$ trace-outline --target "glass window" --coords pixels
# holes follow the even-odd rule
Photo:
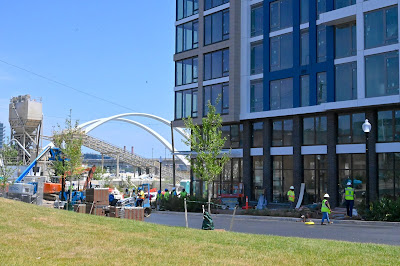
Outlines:
[[[338,144],[357,143],[365,143],[365,138],[364,134],[362,130],[362,125],[365,120],[365,113],[358,113],[354,114],[338,115]]]
[[[286,34],[270,38],[270,71],[274,71],[279,70],[291,68],[293,67],[293,36],[290,32],[290,34]]]
[[[252,6],[251,9],[251,37],[252,37],[264,34],[263,33],[263,5],[258,5],[256,6]]]
[[[378,114],[378,142],[391,142],[395,141],[396,142],[400,141],[400,111],[398,110],[389,110],[385,111],[379,111]]]
[[[252,147],[255,148],[259,147],[263,147],[263,122],[254,122],[256,123],[252,123]]]
[[[322,73],[317,73],[317,104],[326,103],[327,101],[327,77],[326,72],[320,72]]]
[[[253,172],[252,170],[253,175],[252,186],[253,184],[252,195],[252,199],[257,200],[262,193],[263,195],[263,157],[261,156],[254,156],[253,158],[252,156],[253,162]]]
[[[385,196],[390,197],[400,197],[400,153],[378,153],[379,177],[379,199]]]
[[[220,11],[204,17],[204,22],[205,27],[204,30],[204,44],[207,45],[225,40],[229,39],[229,9],[225,9],[227,10]]]
[[[335,97],[336,101],[341,101],[357,99],[357,62],[350,62],[352,63],[341,64],[335,66]]]
[[[179,86],[197,82],[198,80],[198,61],[197,57],[196,57],[178,61],[176,61],[176,86]]]
[[[335,0],[334,3],[335,10],[336,9],[338,9],[352,5],[354,5],[356,2],[356,0]]]
[[[306,30],[301,31],[301,41],[300,45],[301,47],[300,51],[301,55],[301,65],[308,65],[309,63],[310,58],[309,49],[309,33],[308,29]]]
[[[198,47],[198,21],[196,20],[184,24],[178,25],[176,28],[176,53],[178,53],[196,48]]]
[[[273,123],[272,146],[292,146],[293,123],[293,120],[289,119],[291,120],[274,120]]]
[[[204,10],[207,10],[221,5],[229,2],[229,0],[205,0],[204,3],[205,7]]]
[[[289,79],[285,79],[273,81],[270,82],[270,109],[272,110],[283,109],[292,108],[293,106],[293,80],[294,79],[290,78]]]
[[[322,145],[327,143],[327,120],[326,116],[318,116],[316,117],[309,117],[303,118],[303,144],[306,145]]]
[[[225,50],[220,50],[215,52],[209,53],[204,55],[204,80],[208,80],[218,78],[225,76],[229,76],[229,49],[223,49]]]
[[[301,76],[301,82],[300,86],[301,94],[301,106],[309,106],[310,104],[310,92],[309,79],[309,75],[303,75],[305,76]]]
[[[194,118],[197,117],[197,88],[196,90],[192,90],[178,91],[175,94],[175,119],[178,120],[183,118],[192,117]]]
[[[252,75],[254,74],[258,74],[263,73],[263,45],[262,43],[258,43],[256,44],[252,44],[251,47],[251,71],[250,71]]]
[[[392,7],[370,12],[365,14],[364,22],[365,30],[365,49],[396,43],[398,42],[398,15],[397,6]]]
[[[317,19],[319,19],[319,15],[327,11],[326,0],[316,0],[317,6]]]
[[[360,203],[363,198],[363,194],[365,194],[366,190],[366,167],[365,154],[338,154],[339,176],[339,182],[338,191],[339,195],[343,195],[345,187],[347,186],[347,182],[350,181],[353,185],[355,192],[355,202]]]
[[[276,31],[282,29],[288,28],[293,26],[293,19],[292,0],[278,0],[280,1],[271,2],[270,5],[270,30],[271,32]]]
[[[176,3],[177,12],[176,16],[176,20],[179,20],[190,16],[198,13],[198,0],[177,0]]]
[[[326,26],[324,25],[317,27],[317,40],[318,44],[317,51],[317,62],[324,62],[326,61],[327,53],[326,34]]]
[[[214,106],[216,107],[216,113],[224,114],[228,114],[229,112],[229,87],[228,83],[223,83],[204,87],[204,103],[203,101],[204,114],[202,115],[206,116],[208,112],[208,102],[209,102]]]
[[[309,22],[309,0],[301,0],[300,3],[300,9],[301,7],[300,16],[300,22],[301,24]]]
[[[335,58],[342,58],[356,55],[357,51],[356,38],[357,40],[356,31],[356,24],[354,23],[350,23],[352,24],[348,24],[337,26],[335,28]]]
[[[328,192],[327,160],[327,155],[304,155],[304,177],[305,189],[304,200],[305,204],[311,204],[321,202],[323,199],[324,194]]]
[[[287,193],[289,189],[293,184],[293,156],[285,155],[287,156],[272,156],[273,164],[273,202],[287,202]]]
[[[398,51],[387,53],[369,56],[365,58],[366,92],[366,97],[374,97],[390,95],[399,95],[399,55]]]
[[[263,105],[263,81],[261,80],[257,80],[255,81],[251,81],[251,85],[250,98],[251,96],[250,103],[250,112],[260,112],[264,110]]]

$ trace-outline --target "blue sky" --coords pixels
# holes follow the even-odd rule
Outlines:
[[[0,121],[6,124],[9,133],[8,114],[9,99],[13,96],[29,94],[34,98],[42,98],[45,134],[50,135],[54,126],[58,124],[63,125],[72,108],[72,117],[82,122],[126,112],[140,112],[158,115],[169,120],[173,120],[174,96],[173,92],[174,82],[174,28],[175,6],[174,0],[145,1],[133,0],[108,1],[102,0],[68,0],[61,1],[47,0],[33,1],[29,0],[11,1],[0,0]],[[136,154],[148,157],[153,157],[165,156],[165,149],[156,139],[141,129],[118,122],[112,122],[93,131],[91,135],[120,146],[134,147]],[[136,121],[146,124],[170,140],[170,130],[167,126],[148,119],[135,118]],[[50,81],[48,79],[54,80],[103,99],[119,104],[119,106],[105,102]],[[178,149],[185,149],[178,136],[175,140]],[[46,77],[42,78],[12,66],[13,65]]]

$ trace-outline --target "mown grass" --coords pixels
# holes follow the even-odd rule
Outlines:
[[[400,247],[384,245],[366,244],[312,239],[292,238],[213,231],[205,231],[157,225],[129,220],[101,217],[45,208],[0,198],[0,265],[48,265],[52,264],[65,265],[141,265],[145,264],[162,265],[278,265],[286,264],[311,265],[400,265]]]

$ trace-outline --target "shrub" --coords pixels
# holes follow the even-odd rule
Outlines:
[[[365,220],[379,221],[400,222],[400,198],[394,199],[388,197],[384,197],[379,200],[370,203],[369,209],[367,209],[364,202],[360,203],[359,210],[360,214]]]

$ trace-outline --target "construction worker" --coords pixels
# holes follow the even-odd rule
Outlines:
[[[136,197],[135,191],[135,187],[134,189],[133,187],[131,197]]]
[[[344,191],[344,196],[346,203],[347,217],[348,215],[351,219],[353,211],[355,194],[354,193],[354,188],[351,187],[351,185],[352,185],[350,181],[348,181],[347,186]]]
[[[174,186],[172,189],[171,196],[176,197],[177,195],[176,189]]]
[[[295,198],[294,186],[291,186],[289,191],[287,193],[288,200],[290,204],[290,209],[293,209],[295,205],[294,206]]]
[[[125,189],[124,198],[129,198],[130,197],[129,190],[128,188]]]
[[[170,196],[170,194],[168,190],[169,189],[165,189],[164,198],[164,200],[168,201]]]
[[[322,217],[321,225],[325,225],[324,222],[325,219],[327,219],[327,222],[330,224],[334,223],[329,221],[329,213],[331,213],[331,210],[329,202],[328,203],[329,195],[327,194],[324,195],[324,200],[322,201],[321,210],[323,216]]]
[[[136,201],[136,205],[137,207],[142,206],[142,204],[144,200],[144,192],[142,188],[138,188],[138,197]]]
[[[156,198],[157,210],[160,210],[160,208],[162,200],[163,194],[162,196],[161,190],[158,190],[157,196]]]
[[[183,188],[180,194],[180,198],[186,198],[187,196],[187,191],[186,193],[185,188]]]

